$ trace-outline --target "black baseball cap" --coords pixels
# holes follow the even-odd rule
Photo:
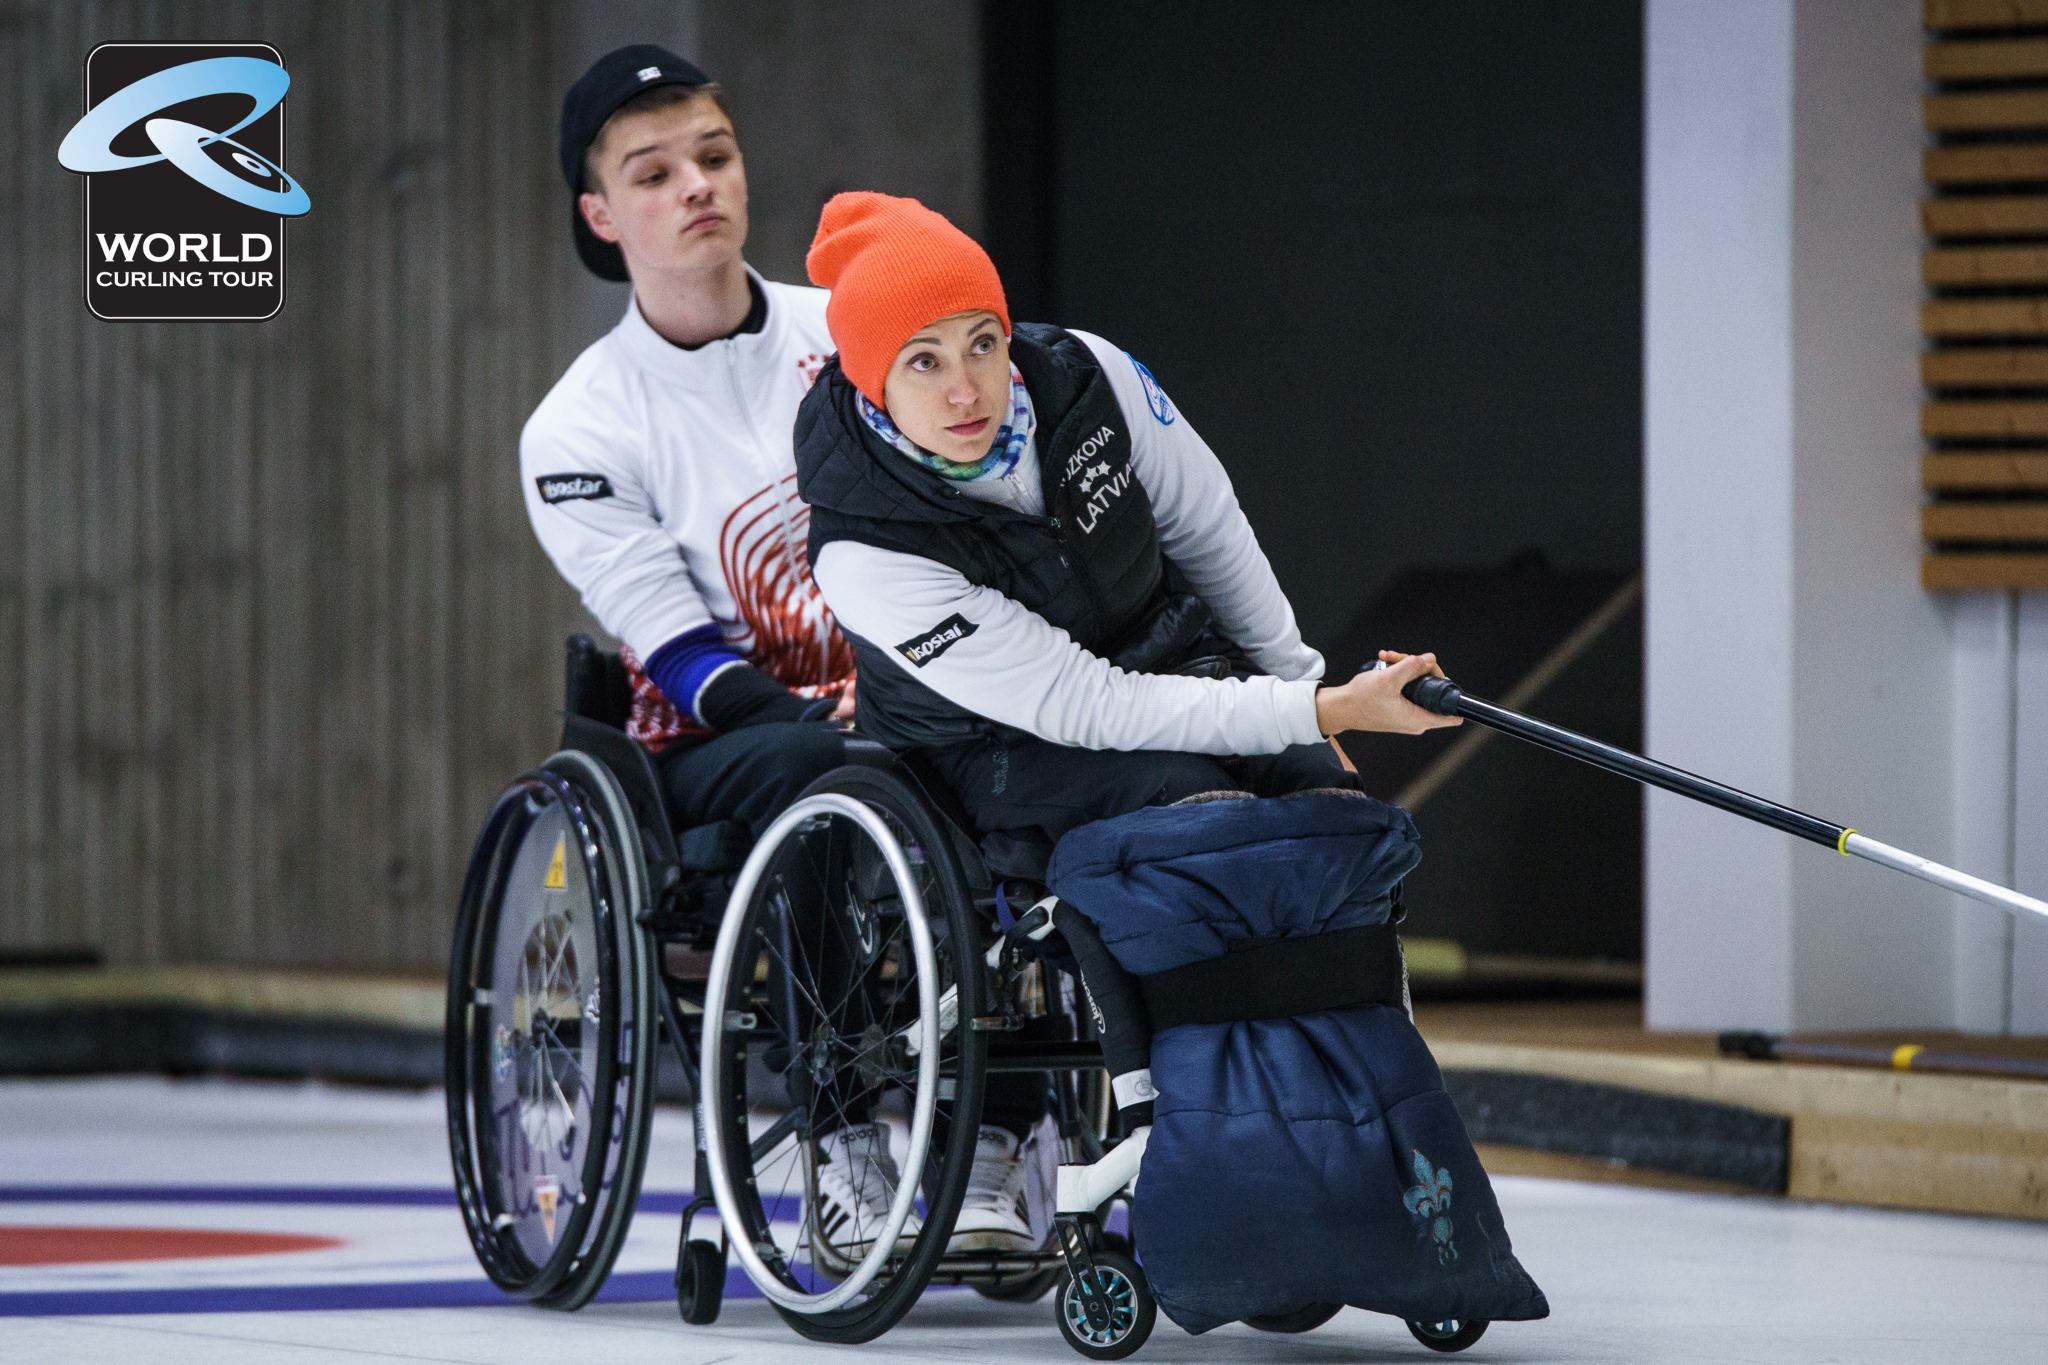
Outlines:
[[[560,166],[571,193],[572,236],[579,256],[588,269],[603,279],[623,282],[630,278],[619,246],[603,241],[592,234],[577,205],[577,197],[585,190],[583,169],[586,153],[612,114],[629,99],[647,89],[664,84],[700,87],[711,83],[710,78],[692,64],[656,44],[632,44],[618,49],[597,60],[565,95],[560,124]]]

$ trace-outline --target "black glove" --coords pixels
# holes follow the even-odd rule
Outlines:
[[[810,700],[797,696],[753,666],[744,663],[722,669],[700,693],[696,705],[702,720],[722,733],[764,723],[809,721],[829,717],[836,705],[835,697]]]

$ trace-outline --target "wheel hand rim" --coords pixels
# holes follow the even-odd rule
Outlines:
[[[920,983],[938,983],[937,958],[920,888],[899,845],[881,816],[859,801],[834,793],[823,793],[792,804],[760,837],[735,883],[728,907],[746,905],[785,835],[800,822],[822,815],[840,815],[854,822],[883,854],[902,897]],[[921,1168],[929,1146],[934,1104],[921,1104],[914,1109],[909,1152],[887,1220],[853,1274],[822,1295],[792,1289],[770,1270],[746,1235],[732,1235],[730,1245],[752,1281],[771,1302],[812,1315],[827,1312],[853,1302],[883,1269],[916,1202],[917,1182],[909,1174]],[[745,1228],[726,1163],[722,1125],[706,1122],[704,1138],[715,1203],[728,1230]],[[918,1080],[920,1095],[936,1095],[939,1076],[940,1021],[933,990],[920,986]],[[700,1073],[706,1095],[723,1094],[726,1002],[722,992],[714,1007],[705,1009]],[[709,981],[729,983],[744,917],[728,913],[723,919],[710,966]]]

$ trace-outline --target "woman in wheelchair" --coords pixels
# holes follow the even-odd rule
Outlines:
[[[1236,788],[1268,793],[1356,783],[1328,737],[1347,729],[1415,732],[1457,722],[1412,705],[1399,689],[1435,666],[1434,656],[1383,655],[1390,667],[1326,688],[1321,656],[1307,645],[1219,461],[1142,365],[1098,336],[1037,324],[1011,325],[1000,280],[983,250],[939,215],[912,200],[849,192],[828,203],[807,262],[813,280],[832,289],[827,320],[839,349],[799,408],[796,441],[800,493],[812,508],[808,543],[816,580],[853,645],[863,681],[857,709],[861,731],[895,749],[927,754],[991,846],[1025,865],[1074,825],[1204,791]]]
[[[832,290],[826,316],[838,350],[798,409],[796,455],[815,578],[856,652],[860,730],[896,750],[917,752],[959,800],[996,875],[1038,877],[1058,837],[1087,822],[1222,789],[1271,795],[1357,783],[1329,737],[1345,729],[1413,732],[1453,723],[1407,702],[1399,689],[1435,666],[1434,656],[1382,656],[1392,666],[1329,688],[1216,457],[1141,364],[1096,335],[1010,321],[1001,282],[984,251],[942,217],[912,200],[849,192],[828,202],[807,262],[812,280]],[[1027,1094],[1001,1095],[991,1080],[992,1142],[1004,1152],[1034,1118]]]
[[[800,493],[812,508],[808,543],[816,580],[857,654],[860,730],[894,749],[923,753],[963,804],[999,871],[1030,873],[1061,834],[1080,824],[1202,792],[1235,788],[1265,794],[1357,784],[1329,737],[1348,729],[1413,733],[1457,722],[1408,703],[1400,688],[1436,667],[1434,656],[1381,655],[1389,666],[1328,687],[1218,460],[1141,364],[1100,337],[1041,324],[1011,324],[1000,279],[981,247],[917,201],[850,192],[828,202],[807,262],[813,280],[832,289],[827,320],[839,349],[799,408],[796,443]]]

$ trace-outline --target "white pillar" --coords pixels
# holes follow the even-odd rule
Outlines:
[[[1952,606],[1953,741],[1951,759],[1954,823],[1954,867],[2011,886],[2014,878],[2014,775],[2015,595],[2004,592],[1959,594]],[[1995,908],[1958,897],[1953,908],[1953,989],[1955,1027],[1971,1032],[2004,1033],[2012,1026],[2011,991],[2016,926],[2012,917]]]
[[[1650,0],[1645,15],[1645,740],[1651,755],[1764,795],[1782,797],[1790,791],[1791,545],[1791,0]],[[1646,1004],[1652,1027],[1788,1026],[1791,1016],[1790,849],[1784,837],[1661,792],[1650,792],[1645,820]]]
[[[2014,632],[2013,885],[2033,895],[2048,898],[2048,593],[2017,594]],[[2010,994],[2010,1029],[2015,1033],[2048,1034],[2048,927],[2032,921],[2014,926]]]
[[[1650,0],[1646,17],[1645,494],[1647,743],[1652,754],[1945,861],[1953,832],[1950,747],[1952,670],[1944,605],[1918,588],[1917,275],[1922,28],[1916,0]],[[1646,819],[1647,1006],[1652,1026],[1805,1028],[1950,1023],[1954,1015],[1954,909],[1942,892],[1658,793]]]

